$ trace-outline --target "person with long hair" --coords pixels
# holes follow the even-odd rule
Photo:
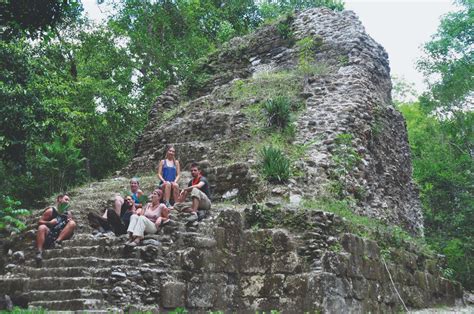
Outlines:
[[[130,223],[127,231],[129,235],[129,241],[125,244],[128,246],[137,246],[143,239],[145,234],[152,234],[157,232],[162,225],[169,222],[169,210],[166,205],[159,202],[162,196],[162,192],[160,189],[156,189],[151,196],[151,202],[147,203],[144,208],[138,209],[136,214],[133,214],[130,218]]]
[[[175,147],[171,145],[167,147],[166,152],[165,159],[161,160],[159,164],[157,174],[159,179],[161,180],[160,185],[163,191],[163,200],[168,208],[171,206],[170,199],[172,194],[173,198],[173,202],[177,202],[179,195],[179,187],[178,183],[180,176],[180,165],[179,161],[175,157]]]

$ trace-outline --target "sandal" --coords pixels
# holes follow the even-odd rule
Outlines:
[[[139,245],[141,243],[141,239],[137,238],[136,239],[130,242],[128,242],[124,245],[131,247],[134,247]]]

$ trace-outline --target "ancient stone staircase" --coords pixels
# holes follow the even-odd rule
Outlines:
[[[282,210],[275,219],[284,221],[289,230],[253,225],[264,221],[258,212],[228,204],[215,204],[212,213],[203,220],[190,225],[186,223],[184,215],[174,213],[176,223],[165,227],[157,234],[146,236],[143,245],[131,249],[124,246],[126,236],[116,237],[112,234],[93,235],[88,232],[79,232],[62,247],[45,251],[42,267],[35,265],[33,248],[24,251],[25,261],[18,260],[7,265],[5,274],[0,277],[0,294],[9,294],[17,306],[54,310],[93,310],[108,311],[123,310],[140,311],[173,309],[180,307],[199,312],[221,310],[242,313],[276,309],[288,312],[315,310],[362,313],[370,311],[391,312],[398,308],[399,301],[383,265],[380,249],[375,241],[364,239],[340,230],[344,223],[337,215],[317,210],[291,212]],[[460,285],[440,277],[436,262],[415,251],[396,250],[392,254],[396,257],[388,265],[396,285],[408,306],[419,307],[437,304],[453,304],[463,294]]]
[[[128,236],[116,237],[113,233],[95,234],[88,233],[89,228],[82,226],[86,233],[78,233],[70,240],[64,241],[62,247],[44,250],[42,264],[35,263],[33,248],[23,248],[24,258],[6,266],[6,274],[0,277],[0,293],[11,295],[15,304],[25,307],[53,310],[116,310],[128,307],[135,302],[143,305],[143,296],[148,294],[152,295],[147,301],[155,308],[159,307],[160,299],[156,291],[160,286],[160,279],[176,276],[176,259],[180,249],[189,245],[197,238],[201,241],[214,241],[207,237],[200,227],[201,223],[186,224],[186,214],[174,213],[173,223],[164,227],[156,235],[146,235],[142,245],[132,248],[124,246]],[[152,294],[143,292],[154,289],[156,293]]]

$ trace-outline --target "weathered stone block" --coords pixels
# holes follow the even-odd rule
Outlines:
[[[383,265],[380,261],[367,258],[363,258],[362,260],[361,271],[364,277],[370,280],[382,280],[385,269]]]
[[[425,262],[426,269],[430,274],[435,275],[439,274],[439,269],[437,264],[437,260],[435,259],[427,259]]]
[[[276,253],[272,255],[271,270],[272,273],[280,273],[293,274],[301,272],[301,262],[299,257],[296,252],[292,251],[288,252],[283,251],[283,252]]]
[[[328,295],[323,298],[322,307],[323,312],[334,313],[348,313],[351,311],[347,302],[345,298],[338,295]]]
[[[171,308],[184,307],[185,305],[186,285],[181,282],[167,282],[162,285],[161,291],[161,303],[164,308]]]
[[[376,260],[380,259],[380,249],[376,242],[371,240],[365,240],[365,256],[372,259],[376,259]]]
[[[381,295],[381,286],[378,282],[369,280],[367,282],[368,291],[367,294],[368,295],[368,299],[376,301],[378,301]]]
[[[264,297],[280,297],[284,295],[283,292],[285,277],[284,275],[280,274],[269,274],[265,276],[264,283],[263,287],[261,288],[259,292],[259,296]]]
[[[269,272],[272,266],[271,261],[271,256],[262,255],[262,253],[258,252],[254,252],[242,251],[239,257],[240,263],[240,269],[243,274],[254,274],[258,273],[263,274]]]
[[[213,258],[216,262],[216,272],[234,273],[238,272],[240,268],[241,263],[240,262],[240,258],[237,254],[233,253],[226,249],[222,250],[214,251],[210,252],[213,254]]]
[[[191,271],[195,271],[199,272],[202,271],[205,264],[204,259],[203,261],[202,251],[191,247],[182,252],[182,268],[185,270]]]
[[[454,306],[455,304],[456,294],[456,290],[454,284],[450,281],[444,278],[441,278],[440,283],[440,291],[444,298],[443,298],[445,303],[449,305]]]
[[[324,270],[328,272],[332,272],[339,276],[351,276],[348,274],[352,272],[350,269],[353,266],[350,260],[350,255],[346,253],[339,253],[327,251],[322,258],[322,263]]]
[[[425,273],[420,271],[416,271],[414,275],[415,285],[419,288],[423,290],[426,290],[427,288],[427,282]]]
[[[214,231],[214,237],[216,241],[217,248],[219,249],[223,249],[225,248],[227,243],[226,242],[225,232],[226,232],[225,228],[221,227],[215,227],[213,231]]]
[[[426,285],[427,290],[429,290],[432,294],[437,292],[438,287],[438,283],[437,282],[436,277],[429,273],[425,273]]]
[[[291,299],[297,300],[302,299],[307,293],[308,283],[308,279],[307,274],[301,274],[297,275],[290,275],[286,277],[283,288],[283,295]]]
[[[272,238],[273,242],[273,246],[276,251],[290,251],[294,249],[294,244],[291,239],[288,233],[288,231],[282,230],[274,230]]]
[[[193,240],[192,246],[196,248],[211,249],[216,247],[217,245],[217,241],[214,239],[209,238],[205,237],[194,237]]]
[[[359,256],[351,254],[349,257],[349,262],[347,270],[347,275],[352,278],[361,278],[363,277],[361,265],[362,265],[362,258]]]
[[[203,274],[201,275],[192,277],[187,284],[187,293],[186,306],[191,308],[202,309],[206,309],[213,308],[217,303],[221,304],[227,302],[224,294],[227,278],[224,274]],[[220,300],[224,297],[224,301]]]
[[[424,301],[423,295],[419,288],[414,286],[409,286],[411,287],[404,286],[403,289],[405,297],[405,299],[404,300],[407,306],[415,308],[420,308],[424,307],[425,302]]]
[[[383,313],[385,312],[381,311],[381,307],[380,303],[375,300],[367,299],[363,301],[362,300],[361,310],[362,308],[361,313]]]
[[[280,308],[282,307],[281,302],[280,304],[281,299],[276,297],[269,297],[267,298],[256,298],[253,303],[253,306],[257,312],[260,311],[271,311],[275,309],[276,308]]]
[[[387,282],[382,285],[381,290],[383,294],[383,297],[382,302],[390,306],[396,305],[399,301],[398,297],[391,282]],[[396,286],[398,286],[397,283]]]
[[[365,244],[363,239],[353,234],[349,234],[347,233],[342,236],[341,240],[341,244],[346,251],[354,255],[360,256],[364,256],[363,255],[365,251]]]
[[[254,275],[252,276],[243,276],[241,279],[241,289],[242,296],[247,298],[250,297],[254,298],[258,298],[262,295],[260,293],[261,290],[264,286],[264,282],[267,276],[263,275]]]
[[[224,228],[225,232],[225,238],[223,242],[222,239],[218,239],[218,246],[222,245],[226,248],[230,250],[236,251],[239,247],[241,242],[243,223],[242,222],[242,218],[240,213],[236,211],[232,211],[228,210],[220,213],[217,219],[218,223],[218,227]]]
[[[239,288],[237,285],[226,283],[221,289],[220,293],[217,294],[216,299],[214,306],[214,308],[222,310],[232,310],[232,308],[237,307],[239,303],[235,300],[239,294]]]
[[[368,283],[366,279],[364,278],[356,278],[352,279],[352,294],[356,299],[361,300],[366,299],[368,296]]]

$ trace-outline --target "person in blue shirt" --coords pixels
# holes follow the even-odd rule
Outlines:
[[[179,161],[175,157],[175,150],[174,146],[167,146],[165,159],[161,160],[158,167],[157,175],[161,182],[160,183],[161,188],[163,191],[163,200],[167,207],[171,206],[170,202],[171,194],[173,197],[173,203],[177,201],[180,193],[179,188],[178,182],[180,177],[180,165]]]

